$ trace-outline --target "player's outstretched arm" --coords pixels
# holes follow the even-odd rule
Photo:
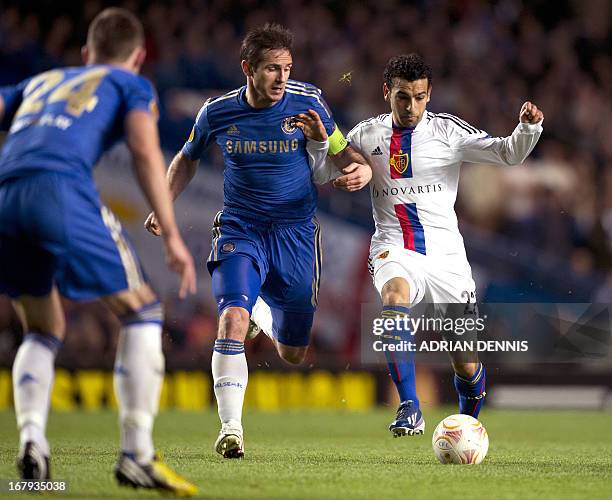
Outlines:
[[[167,173],[167,180],[173,201],[179,196],[189,183],[196,173],[199,162],[199,160],[192,160],[188,158],[181,151],[176,154],[171,163]],[[159,221],[154,211],[149,214],[144,225],[147,230],[153,234],[158,236],[162,234],[162,230],[160,226]]]
[[[160,148],[157,126],[153,117],[147,111],[135,110],[128,113],[125,124],[127,143],[134,159],[134,167],[139,184],[152,208],[157,215],[164,239],[167,263],[169,268],[181,276],[179,296],[183,298],[188,293],[196,293],[196,274],[193,260],[180,235],[175,219],[170,192],[164,174],[165,163]]]
[[[484,136],[484,132],[462,135],[450,142],[453,149],[460,151],[463,160],[470,162],[483,162],[509,166],[521,164],[533,150],[543,130],[542,125],[544,114],[535,104],[528,101],[523,104],[519,113],[519,123],[510,136],[493,138],[489,136]]]

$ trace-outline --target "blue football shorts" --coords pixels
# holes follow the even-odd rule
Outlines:
[[[102,205],[92,180],[53,172],[42,172],[8,180],[0,184],[0,292],[15,298],[22,295],[41,296],[47,295],[55,284],[62,295],[74,300],[89,300],[142,286],[146,281],[140,262],[119,222],[108,208]]]
[[[292,346],[304,346],[309,344],[310,332],[318,299],[322,259],[321,230],[315,218],[306,222],[287,224],[256,222],[222,211],[216,215],[213,225],[212,249],[207,264],[208,269],[212,276],[212,286],[219,314],[228,306],[243,307],[250,313],[258,296],[262,297],[272,310],[274,335],[281,343]]]

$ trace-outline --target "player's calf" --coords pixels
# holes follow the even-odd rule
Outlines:
[[[157,298],[154,292],[148,284],[145,284],[134,290],[124,290],[110,296],[105,297],[102,299],[113,312],[120,318],[131,314],[135,314],[147,305],[157,302]]]
[[[22,479],[47,479],[49,474],[49,446],[45,433],[54,372],[54,361],[62,343],[55,336],[36,333],[27,333],[17,353],[12,370],[14,399],[20,445],[17,464]]]
[[[61,303],[61,299],[58,290],[54,287],[48,295],[39,297],[31,296],[22,296],[17,300],[13,301],[14,307],[23,325],[25,331],[42,332],[59,340],[63,341],[65,334],[65,318]]]
[[[151,460],[154,455],[152,432],[154,419],[157,413],[160,393],[164,375],[165,364],[162,350],[161,339],[163,316],[161,305],[157,300],[120,317],[122,325],[117,350],[114,373],[115,390],[119,406],[121,445],[122,452],[135,457],[142,462]]]
[[[475,364],[475,367],[460,367],[455,363],[453,364],[455,369],[454,383],[459,400],[459,413],[470,415],[477,418],[486,396],[486,372],[481,362]],[[464,373],[472,373],[471,376],[462,376],[457,372]]]
[[[220,434],[215,444],[215,449],[226,458],[236,458],[233,454],[243,455],[241,418],[245,392],[248,380],[248,367],[244,349],[244,342],[229,338],[220,338],[215,341],[211,365],[215,395],[217,402],[219,417],[222,425]]]

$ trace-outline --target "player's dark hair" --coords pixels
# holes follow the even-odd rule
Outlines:
[[[123,8],[112,7],[103,10],[93,20],[88,28],[87,44],[95,53],[97,62],[123,61],[127,59],[136,47],[144,46],[144,30],[142,24],[134,14]]]
[[[431,68],[427,65],[422,57],[415,53],[393,56],[388,62],[383,73],[383,79],[389,89],[392,88],[395,77],[409,81],[413,81],[427,78],[429,87],[432,83],[432,73]]]
[[[249,65],[255,69],[262,60],[266,51],[273,50],[286,50],[291,52],[293,41],[293,33],[279,24],[273,23],[267,23],[263,26],[255,28],[248,31],[242,42],[240,53],[241,60],[246,60]]]

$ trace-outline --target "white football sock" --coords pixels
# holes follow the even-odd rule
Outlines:
[[[54,363],[57,352],[62,344],[60,340],[50,335],[44,335],[36,333],[30,333],[25,335],[23,342],[19,348],[13,365],[12,374],[15,410],[17,419],[17,425],[20,431],[20,448],[23,448],[28,441],[34,441],[40,448],[43,454],[49,455],[50,451],[48,442],[45,435],[50,399],[50,395],[54,377]]]
[[[123,452],[133,454],[138,462],[145,463],[154,457],[154,447],[152,437],[153,422],[158,410],[159,398],[163,381],[165,364],[161,344],[161,324],[146,322],[127,324],[125,321],[120,333],[115,364],[114,379],[115,391],[119,406],[121,434],[121,448]]]
[[[241,420],[244,397],[248,380],[248,367],[244,349],[244,343],[236,340],[228,339],[216,339],[212,359],[212,371],[215,395],[217,400],[218,412],[221,422],[226,423],[234,421],[240,424]]]
[[[258,297],[252,309],[251,316],[251,320],[271,339],[275,342],[275,339],[273,335],[273,320],[271,308],[269,306],[261,297]]]

